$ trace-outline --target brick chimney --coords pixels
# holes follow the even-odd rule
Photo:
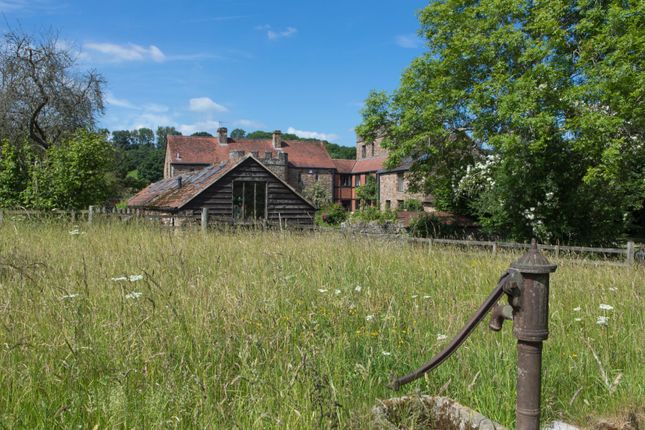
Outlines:
[[[272,135],[272,139],[273,147],[276,148],[282,148],[282,132],[279,130],[275,130]]]
[[[219,145],[220,144],[227,144],[228,139],[227,132],[227,128],[225,127],[221,127],[217,129]]]

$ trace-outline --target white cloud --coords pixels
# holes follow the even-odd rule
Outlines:
[[[256,26],[254,30],[262,31],[266,31],[267,36],[269,40],[277,40],[283,38],[288,38],[293,36],[299,31],[294,27],[289,26],[286,29],[281,31],[272,29],[272,25],[264,24],[266,25]]]
[[[413,34],[407,34],[405,35],[398,35],[395,39],[395,43],[402,48],[411,49],[417,48],[421,46],[422,42],[419,37]]]
[[[106,102],[110,105],[112,106],[125,108],[130,109],[139,109],[139,107],[138,107],[126,99],[122,99],[116,98],[113,94],[108,92],[106,95]]]
[[[145,112],[135,117],[132,123],[133,125],[129,127],[126,127],[126,129],[131,129],[148,128],[154,130],[159,126],[164,126],[174,123],[173,119],[167,115],[161,115],[149,112]]]
[[[189,109],[194,112],[205,112],[210,111],[221,112],[225,112],[229,110],[227,108],[215,102],[208,97],[199,97],[197,98],[191,98],[189,101]]]
[[[65,4],[57,2],[53,2],[50,0],[0,0],[0,12],[5,13],[19,10],[36,11],[53,11],[65,7]]]
[[[338,135],[331,133],[324,133],[313,131],[307,131],[295,129],[294,127],[290,127],[287,129],[287,133],[296,135],[303,138],[309,138],[322,140],[333,141],[338,139],[339,137]]]
[[[192,124],[182,124],[177,127],[180,132],[185,135],[190,135],[197,132],[204,131],[208,132],[215,136],[217,130],[220,126],[220,122],[213,120],[206,120],[204,121],[199,121]]]
[[[150,112],[161,113],[168,112],[169,110],[168,106],[162,105],[163,104],[152,103],[148,103],[143,106],[143,109]]]
[[[252,120],[246,119],[241,119],[234,122],[234,125],[245,128],[250,129],[254,128],[255,129],[260,129],[264,127],[264,126],[265,125],[260,122]]]
[[[292,27],[287,27],[285,30],[281,31],[276,31],[269,29],[267,32],[267,37],[271,40],[277,40],[283,38],[288,38],[294,36],[298,31],[296,28]]]
[[[149,45],[147,48],[143,46],[135,44],[128,44],[122,45],[111,43],[85,43],[83,46],[84,49],[99,55],[99,60],[110,62],[145,61],[149,60],[160,63],[166,60],[166,55],[156,45]],[[92,58],[94,57],[90,54]]]

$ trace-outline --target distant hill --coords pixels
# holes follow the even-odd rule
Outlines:
[[[349,147],[340,145],[323,140],[326,148],[332,158],[337,159],[356,159],[356,147]],[[249,139],[268,139],[272,138],[272,132],[258,130],[244,135],[243,137]],[[319,139],[305,138],[289,133],[283,133],[282,135],[285,140],[321,141]]]

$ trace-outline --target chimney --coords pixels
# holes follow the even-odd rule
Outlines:
[[[227,132],[227,128],[225,127],[221,127],[217,129],[219,145],[220,144],[227,144],[228,139]]]
[[[272,139],[273,147],[276,148],[282,148],[282,133],[280,130],[276,130],[273,132]]]
[[[243,150],[231,150],[233,151],[229,151],[229,159],[233,161],[234,163],[238,161],[244,157],[245,155],[245,151]]]

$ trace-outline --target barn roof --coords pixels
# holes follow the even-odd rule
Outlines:
[[[375,172],[383,169],[384,164],[388,157],[382,156],[384,157],[379,157],[357,160],[352,169],[352,173],[358,173]]]
[[[129,207],[151,208],[167,210],[176,210],[180,209],[235,168],[250,158],[263,168],[310,206],[315,207],[314,205],[252,155],[250,153],[236,162],[230,159],[189,174],[164,179],[149,185],[127,201]],[[181,178],[181,187],[180,185],[179,178]]]
[[[323,142],[315,141],[306,141],[292,140],[282,141],[283,148],[274,148],[271,139],[235,139],[229,138],[227,144],[220,144],[218,138],[212,137],[178,136],[168,136],[167,144],[171,163],[176,164],[213,164],[228,159],[230,151],[258,152],[257,154],[283,152],[288,154],[289,163],[296,167],[333,169],[335,166],[325,147]]]

